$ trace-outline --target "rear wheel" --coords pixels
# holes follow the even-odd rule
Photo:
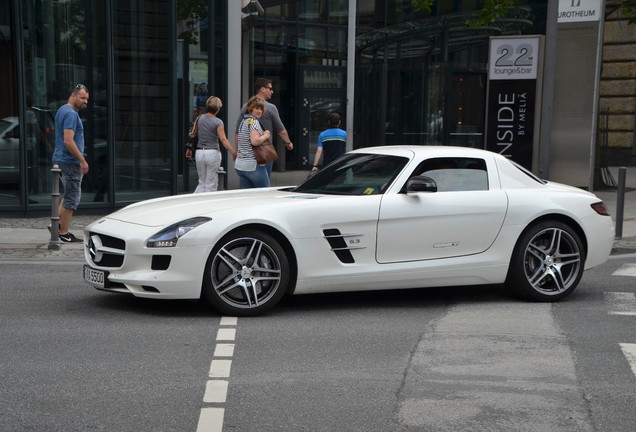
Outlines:
[[[544,221],[529,228],[518,241],[513,254],[506,282],[507,288],[527,299],[538,301],[557,301],[569,295],[577,286],[583,273],[586,254],[579,236],[572,228],[562,222],[554,221]]]
[[[203,291],[204,296],[211,305],[223,313],[235,316],[251,316],[258,315],[270,309],[278,303],[285,294],[289,281],[289,262],[283,249],[277,241],[270,235],[253,230],[245,230],[225,236],[213,250],[207,263]]]

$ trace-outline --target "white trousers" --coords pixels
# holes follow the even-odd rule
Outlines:
[[[222,159],[220,151],[216,150],[206,150],[198,149],[195,154],[195,159],[198,176],[198,185],[193,193],[197,193],[217,191],[218,187],[218,171],[220,167]]]

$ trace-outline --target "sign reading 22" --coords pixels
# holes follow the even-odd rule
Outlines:
[[[525,66],[533,66],[533,45],[523,43],[516,46],[505,44],[500,45],[497,49],[496,53],[498,56],[495,62],[495,66],[500,67]]]

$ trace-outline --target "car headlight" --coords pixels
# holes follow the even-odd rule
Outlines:
[[[211,218],[205,217],[194,217],[196,218],[187,219],[174,224],[160,231],[147,240],[147,247],[154,248],[172,247],[176,246],[178,239],[196,227],[211,220]]]

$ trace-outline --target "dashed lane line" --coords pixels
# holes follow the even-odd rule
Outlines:
[[[210,378],[228,378],[230,375],[231,363],[233,362],[230,360],[220,360],[214,359],[213,361],[212,359],[209,375]]]
[[[224,408],[202,408],[197,429],[197,432],[222,432],[223,428]]]
[[[206,389],[204,397],[204,402],[209,403],[225,403],[227,398],[227,393],[229,381],[225,380],[209,380],[206,385]]]
[[[222,432],[225,412],[224,404],[226,403],[229,384],[228,378],[230,374],[235,345],[237,317],[222,317],[220,321],[220,327],[217,332],[216,344],[212,361],[211,362],[203,400],[203,404],[208,404],[213,406],[204,406],[201,410],[197,428],[197,432]]]

